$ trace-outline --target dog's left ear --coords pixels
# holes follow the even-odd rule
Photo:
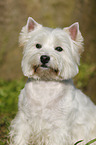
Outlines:
[[[76,62],[79,64],[80,59],[79,61],[80,55],[83,51],[84,50],[83,45],[83,38],[79,29],[79,23],[77,22],[68,27],[66,27],[63,29],[70,37],[72,41],[73,46],[71,47],[73,47],[72,51],[74,56],[75,59],[76,57]]]
[[[27,23],[22,29],[20,33],[19,40],[20,47],[21,46],[23,46],[27,43],[31,36],[31,32],[35,31],[36,30],[37,30],[42,27],[42,25],[37,23],[32,17],[29,17],[27,21]]]
[[[71,35],[72,40],[76,40],[77,34],[78,36],[79,28],[79,23],[77,22],[73,24],[67,28],[65,28],[69,30],[70,37]]]
[[[77,40],[79,33],[80,35],[79,27],[79,23],[77,22],[68,27],[65,27],[64,30],[69,33],[70,36],[72,40],[76,41],[76,38]]]

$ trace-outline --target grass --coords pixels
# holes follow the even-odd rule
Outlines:
[[[8,128],[11,120],[13,119],[16,114],[18,108],[17,103],[18,105],[18,95],[20,94],[20,90],[23,88],[26,81],[25,81],[23,77],[21,80],[5,81],[1,79],[0,80],[0,145],[5,145],[9,144],[7,142]],[[77,76],[75,80],[78,88],[82,89],[83,88],[86,86],[87,86],[87,82],[89,79],[89,78],[93,77],[95,73],[96,67],[95,65],[90,65],[92,66],[84,64],[80,66],[80,72]],[[86,144],[87,145],[88,145],[92,144],[92,142],[96,141],[96,139],[94,140],[93,140]],[[77,141],[77,144],[80,144],[80,140],[78,143]],[[75,144],[76,145],[76,143]]]
[[[80,70],[78,74],[75,78],[75,80],[77,87],[78,88],[82,89],[86,87],[89,80],[92,80],[90,79],[96,75],[96,65],[94,64],[88,65],[90,64],[84,64],[84,63],[80,65]]]
[[[85,144],[86,145],[90,145],[95,142],[96,142],[96,138],[92,140]],[[78,145],[80,143],[84,141],[82,140],[81,140],[77,142],[73,145]]]
[[[81,140],[77,142],[73,145],[76,145],[84,141],[82,140]]]
[[[0,145],[7,145],[7,139],[8,129],[10,122],[14,117],[17,111],[18,97],[19,93],[20,95],[20,91],[24,86],[24,81],[25,83],[24,79],[19,80],[9,81],[0,80]]]

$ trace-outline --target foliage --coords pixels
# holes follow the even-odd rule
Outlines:
[[[15,112],[17,111],[17,107],[16,105],[18,100],[18,96],[20,92],[21,88],[22,89],[24,85],[24,79],[19,80],[9,81],[0,80],[0,112],[5,113],[12,112],[10,113]]]
[[[81,140],[77,142],[73,145],[76,145],[84,140]]]
[[[95,142],[96,142],[96,138],[92,140],[87,143],[86,145],[89,145]]]
[[[86,64],[82,63],[84,64],[81,63],[79,70],[79,72],[77,76],[76,75],[75,80],[77,87],[77,88],[84,89],[87,85],[89,80],[91,80],[91,78],[94,78],[96,74],[96,65],[95,64],[91,64],[91,65],[84,63]]]
[[[95,142],[96,142],[96,138],[92,140],[85,144],[86,145],[90,145]],[[79,143],[84,141],[82,140],[81,140],[77,142],[73,145],[77,145]]]
[[[0,80],[0,145],[4,145],[8,144],[7,141],[8,128],[11,120],[13,119],[17,111],[18,97],[19,94],[21,89],[24,87],[24,79],[19,80],[9,81]]]

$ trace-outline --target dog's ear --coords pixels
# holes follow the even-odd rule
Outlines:
[[[83,51],[84,50],[83,45],[83,38],[79,29],[79,23],[77,22],[68,27],[66,27],[63,29],[70,37],[72,41],[73,46],[72,44],[73,49],[72,50],[74,57],[75,59],[76,57],[76,62],[79,64],[80,55]]]
[[[77,34],[78,36],[79,28],[79,23],[77,22],[73,24],[69,27],[69,33],[72,39],[72,40],[76,40]]]
[[[22,29],[20,33],[19,40],[19,42],[20,46],[24,46],[31,36],[31,32],[32,32],[42,27],[42,25],[37,23],[33,18],[29,17],[27,21],[27,23]]]
[[[64,29],[70,36],[72,40],[76,41],[76,39],[77,39],[80,32],[79,29],[79,23],[77,22],[68,27],[65,27]]]
[[[32,31],[37,28],[41,27],[43,25],[38,24],[33,18],[29,17],[27,21],[27,30],[28,32]]]

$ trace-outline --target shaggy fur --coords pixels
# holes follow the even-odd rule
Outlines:
[[[78,67],[80,60],[80,55],[83,51],[83,38],[79,30],[79,24],[75,23],[69,27],[62,29],[59,28],[53,29],[45,27],[39,24],[30,17],[28,17],[27,25],[23,27],[21,31],[19,41],[24,48],[23,52],[22,67],[23,74],[29,78],[24,88],[19,95],[18,112],[15,118],[12,122],[10,128],[10,145],[72,145],[76,142],[80,140],[85,140],[81,144],[83,145],[92,139],[96,137],[96,106],[92,103],[90,99],[79,90],[75,88],[71,79],[78,73]]]

